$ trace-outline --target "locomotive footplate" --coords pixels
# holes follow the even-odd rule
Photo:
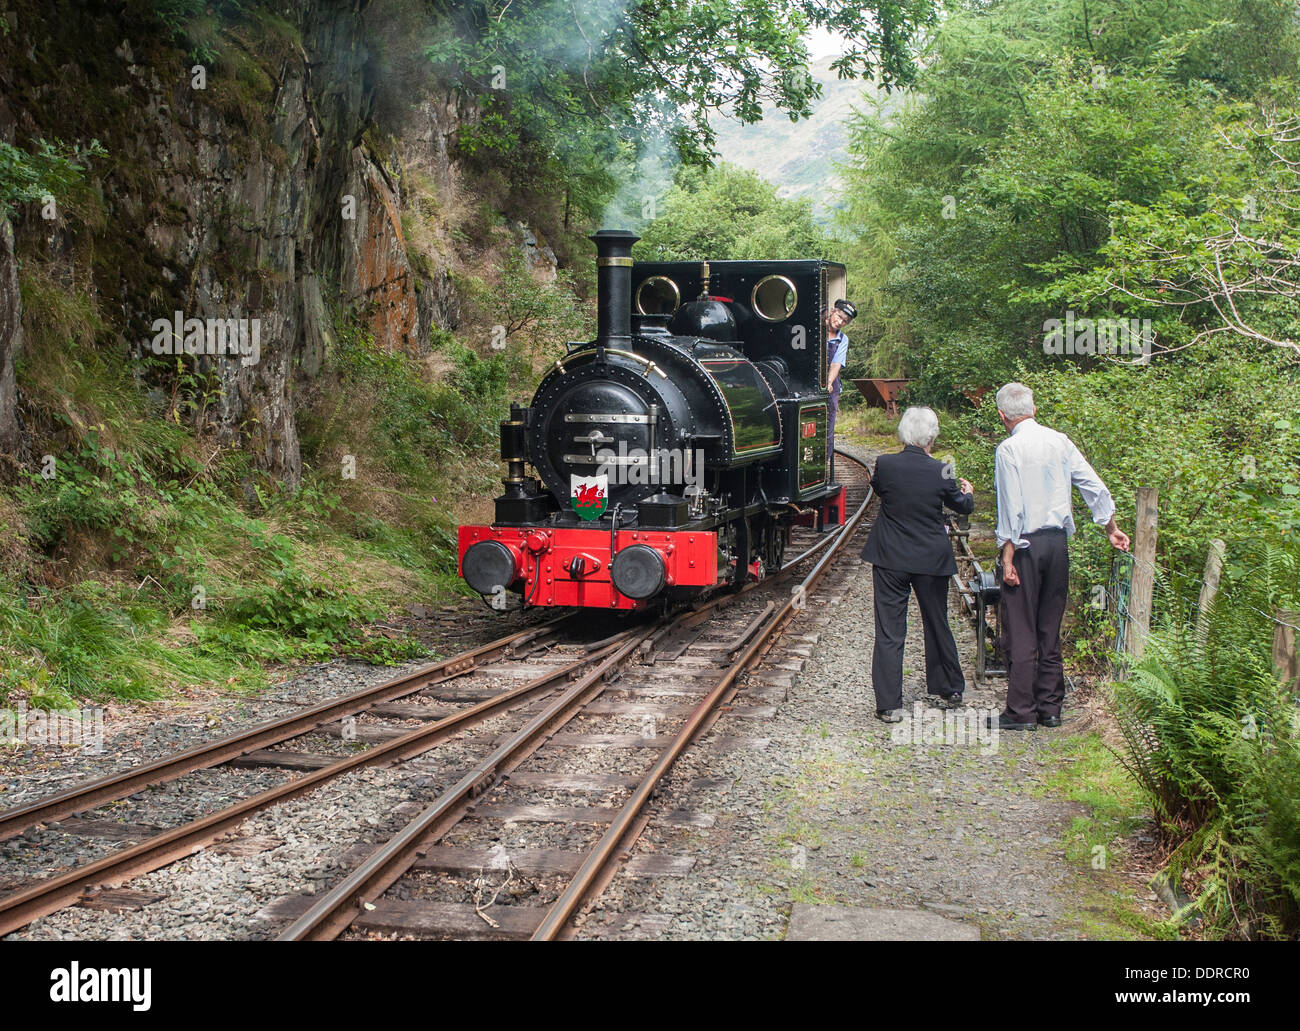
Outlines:
[[[792,521],[792,525],[809,527],[821,532],[844,525],[846,514],[846,486],[836,484],[831,486],[825,495],[810,502],[806,502]]]
[[[479,525],[459,527],[459,571],[471,587],[488,597],[500,597],[509,591],[522,594],[526,606],[574,606],[631,609],[640,608],[675,587],[713,587],[718,581],[717,534],[705,531],[620,530],[613,533],[607,528],[540,527],[528,528]]]

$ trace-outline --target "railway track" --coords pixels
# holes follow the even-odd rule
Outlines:
[[[589,788],[617,786],[627,796],[616,813],[586,813],[604,830],[535,934],[549,938],[565,932],[573,916],[607,881],[645,823],[644,804],[676,757],[716,719],[720,708],[735,695],[741,675],[756,664],[797,611],[802,595],[836,557],[865,512],[865,475],[859,475],[859,507],[852,526],[835,536],[796,534],[792,544],[802,552],[777,574],[734,595],[719,595],[662,623],[632,624],[598,640],[571,615],[513,633],[412,673],[167,758],[0,813],[0,838],[10,837],[130,796],[147,786],[164,785],[219,767],[269,766],[287,771],[284,782],[52,877],[23,886],[0,900],[0,936],[86,898],[90,891],[121,885],[228,837],[252,814],[310,792],[360,767],[403,762],[478,733],[480,756],[406,827],[362,861],[334,888],[305,908],[299,900],[285,900],[292,921],[283,938],[331,938],[341,934],[411,868],[436,869],[429,850],[453,829],[465,842],[483,813],[479,800],[507,778],[512,787],[545,784],[546,772],[519,769],[545,745],[547,754],[585,745],[560,732],[571,722],[604,721],[612,732],[586,739],[613,748],[626,739],[626,721],[671,728],[648,751],[658,759],[636,777],[608,775],[585,784]],[[633,669],[652,669],[659,685],[689,676],[690,690],[667,706],[618,682]],[[290,746],[325,734],[337,745],[348,742],[348,753],[302,752]],[[771,594],[816,558],[814,570],[792,592]],[[721,674],[701,671],[700,653],[724,660]],[[504,673],[527,681],[511,688],[492,682]],[[484,732],[508,716],[515,722],[505,734]],[[679,699],[702,695],[688,714]],[[459,857],[477,855],[474,846],[461,843]]]
[[[292,920],[277,940],[330,940],[346,933],[362,936],[517,938],[548,940],[571,936],[574,918],[601,893],[633,855],[633,845],[650,820],[649,805],[658,786],[685,750],[706,733],[741,688],[740,679],[763,659],[831,565],[849,550],[871,500],[861,465],[857,465],[856,506],[848,523],[799,580],[791,574],[808,559],[805,553],[782,569],[794,587],[777,599],[758,591],[751,599],[680,616],[624,645],[627,656],[638,651],[646,661],[607,684],[595,670],[572,686],[386,842],[366,856],[356,856],[352,872],[321,897],[290,897],[267,909],[267,917]],[[565,753],[575,748],[616,752],[615,772],[576,776],[565,772]],[[482,905],[481,888],[487,867],[501,880],[493,899],[517,877],[539,904]],[[520,826],[550,825],[551,849],[517,847]],[[583,804],[567,806],[531,802],[538,797],[579,796]],[[640,871],[653,876],[664,864],[642,863]],[[472,906],[455,898],[473,897]]]
[[[528,670],[527,664],[512,661],[527,651],[544,649],[572,618],[566,616],[539,627],[519,631],[403,676],[104,779],[69,789],[1,814],[7,837],[55,824],[60,832],[97,837],[109,825],[122,823],[120,812],[110,821],[60,820],[127,797],[141,789],[178,782],[190,774],[227,765],[237,769],[260,767],[285,771],[281,783],[201,816],[188,820],[56,876],[40,880],[0,898],[0,934],[6,934],[41,916],[79,901],[88,889],[117,885],[179,859],[221,838],[255,813],[308,792],[353,770],[413,758],[504,712],[519,708],[616,647],[617,640],[556,645],[557,661],[535,664],[535,675],[516,688],[474,683]],[[314,743],[309,752],[292,748],[295,739]]]
[[[445,681],[457,678],[481,665],[554,634],[559,620],[554,620],[540,628],[522,630],[385,683],[319,704],[242,732],[217,739],[124,772],[79,785],[25,804],[0,811],[0,841],[11,837],[39,824],[52,822],[128,796],[144,788],[167,783],[200,769],[208,769],[238,758],[248,756],[381,705],[423,691]]]

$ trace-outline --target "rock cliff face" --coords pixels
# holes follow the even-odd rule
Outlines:
[[[256,353],[199,355],[191,359],[220,382],[220,397],[208,415],[219,438],[248,450],[257,466],[296,486],[302,471],[294,404],[295,388],[319,373],[336,309],[354,307],[383,348],[419,353],[433,330],[455,328],[458,308],[446,261],[434,250],[413,256],[402,222],[415,192],[447,192],[457,174],[447,144],[471,112],[457,105],[426,74],[395,83],[390,77],[391,35],[384,3],[293,0],[279,13],[215,29],[214,42],[195,57],[181,49],[186,32],[165,28],[148,5],[18,4],[0,44],[0,139],[99,140],[108,154],[90,169],[98,217],[63,217],[52,226],[33,211],[20,211],[14,225],[19,257],[70,267],[90,263],[92,295],[107,329],[96,346],[120,346],[138,357],[145,376],[162,374],[152,357],[161,349],[195,344],[158,338],[155,320],[251,320],[258,320]],[[15,416],[13,357],[21,346],[21,317],[12,238],[5,223],[0,226],[0,452],[16,453],[21,435]]]

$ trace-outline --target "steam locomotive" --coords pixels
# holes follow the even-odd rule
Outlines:
[[[626,610],[665,605],[720,588],[735,588],[781,565],[792,525],[807,525],[822,530],[843,524],[845,489],[832,481],[827,434],[826,345],[821,312],[846,294],[845,266],[823,260],[675,262],[638,262],[630,256],[638,235],[620,229],[596,232],[598,297],[596,338],[570,345],[543,377],[529,406],[514,405],[500,428],[501,459],[508,467],[492,524],[459,527],[459,570],[466,582],[498,608],[513,607],[513,594],[526,606],[571,606]]]

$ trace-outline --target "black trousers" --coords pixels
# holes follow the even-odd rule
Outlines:
[[[955,642],[947,617],[947,606],[949,577],[909,573],[873,566],[875,637],[872,664],[872,677],[878,711],[902,708],[902,672],[909,594],[915,592],[923,623],[927,689],[929,694],[948,694],[965,690],[965,683]]]
[[[1013,563],[1021,582],[1015,587],[1001,586],[1005,617],[1004,629],[1008,666],[1008,693],[1005,716],[1019,722],[1035,722],[1038,716],[1059,716],[1064,698],[1064,678],[1060,636],[1060,629],[1068,594],[1068,552],[1066,531],[1044,530],[1024,535],[1030,547],[1014,551]]]
[[[841,394],[843,377],[841,369],[841,375],[837,376],[835,383],[832,388],[828,400],[827,467],[827,483],[834,482],[834,463],[835,429]]]

